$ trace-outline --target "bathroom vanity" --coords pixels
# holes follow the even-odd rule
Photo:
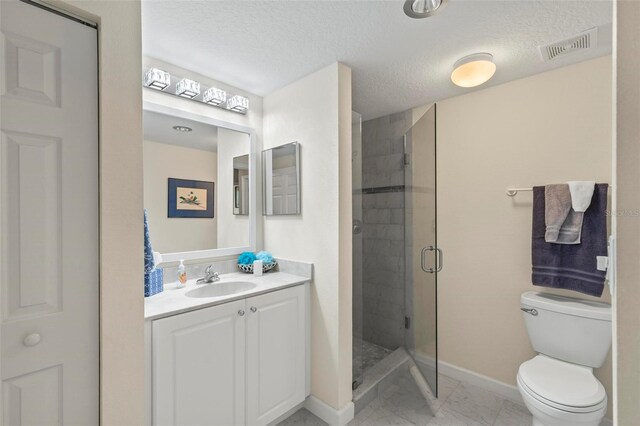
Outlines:
[[[266,425],[303,402],[310,393],[310,335],[309,278],[282,272],[274,272],[258,277],[239,273],[223,274],[219,282],[197,285],[193,279],[183,289],[176,289],[173,284],[166,285],[165,291],[145,299],[145,315],[147,410],[147,424],[160,425]]]
[[[237,272],[237,258],[242,252],[257,252],[258,211],[257,164],[259,152],[254,129],[145,100],[145,140],[144,145],[145,177],[145,250],[154,256],[147,256],[150,283],[145,302],[145,335],[146,425],[267,425],[303,402],[310,393],[310,328],[309,287],[313,265],[278,259],[279,271],[257,276]],[[270,171],[266,178],[271,182],[268,214],[300,214],[299,144],[295,143],[263,154]],[[195,280],[188,281],[185,288],[176,288],[176,264],[186,262],[182,269],[189,277],[208,276],[203,269],[212,259],[222,280],[198,285]],[[285,194],[277,191],[284,185]]]

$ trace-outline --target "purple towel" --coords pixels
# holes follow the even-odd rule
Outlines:
[[[607,256],[607,216],[606,218],[608,184],[597,184],[589,207],[584,213],[581,244],[572,245],[562,245],[545,242],[545,188],[541,186],[533,187],[532,254],[532,284],[540,286],[573,290],[594,296],[601,296],[604,288],[606,272],[597,270],[597,256]]]

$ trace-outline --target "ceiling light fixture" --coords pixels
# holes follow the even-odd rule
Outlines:
[[[144,84],[145,86],[159,90],[163,90],[170,85],[170,74],[162,70],[155,68],[150,68],[145,75],[144,80]]]
[[[404,6],[404,11],[406,15],[412,18],[419,19],[428,17],[433,15],[442,9],[446,4],[447,0],[406,0]]]
[[[200,92],[200,84],[196,81],[184,78],[178,82],[176,86],[176,95],[189,98],[193,98],[197,96]]]
[[[177,125],[172,127],[174,128],[173,129],[179,132],[185,132],[183,133],[191,132],[193,129],[189,127],[185,126]]]
[[[451,74],[451,81],[458,86],[467,88],[479,86],[492,78],[496,70],[496,66],[493,60],[493,56],[488,53],[478,53],[464,57],[456,62],[453,70]]]

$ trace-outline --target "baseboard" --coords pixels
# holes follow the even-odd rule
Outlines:
[[[460,367],[442,361],[438,361],[438,373],[452,378],[459,381],[468,383],[490,391],[495,393],[506,399],[520,404],[524,404],[521,396],[516,386],[510,385],[505,383],[467,369]],[[418,353],[414,353],[414,358],[417,363],[422,364],[428,368],[434,368],[435,364],[434,359]]]
[[[599,426],[613,426],[614,423],[613,422],[611,419],[605,417],[602,421],[601,421]]]
[[[303,401],[303,402],[297,405],[272,421],[267,425],[272,426],[273,426],[277,425],[284,420],[290,417],[301,409],[305,407],[305,401]]]
[[[468,383],[495,393],[506,399],[524,406],[524,402],[516,386],[510,385],[470,370],[441,361],[438,361],[438,373],[459,381]],[[411,353],[417,363],[431,369],[435,368],[435,359],[418,353]],[[601,421],[600,426],[613,426],[612,420],[606,417]]]
[[[305,400],[304,407],[309,411],[327,423],[332,426],[343,426],[350,422],[354,417],[354,403],[351,401],[338,411],[312,395]]]

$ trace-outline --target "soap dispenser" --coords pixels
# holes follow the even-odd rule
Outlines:
[[[177,279],[176,286],[177,288],[181,288],[185,287],[187,281],[187,277],[186,270],[184,265],[183,260],[180,260],[180,263],[177,270]]]

